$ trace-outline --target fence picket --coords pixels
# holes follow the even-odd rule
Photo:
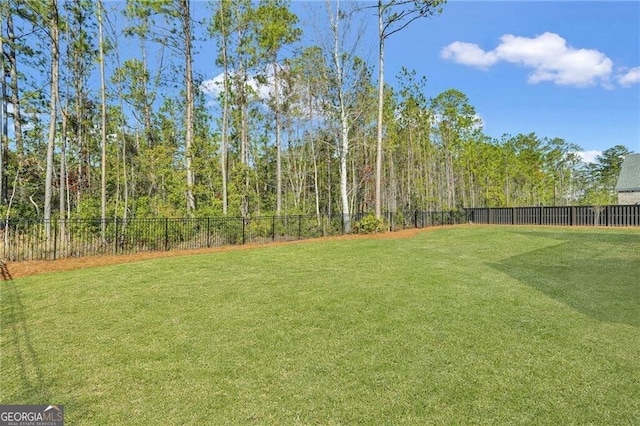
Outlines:
[[[247,218],[237,217],[221,217],[178,219],[161,218],[157,219],[115,219],[102,240],[100,220],[69,219],[52,221],[53,235],[47,239],[45,231],[47,224],[40,220],[13,219],[6,221],[0,231],[1,252],[5,261],[44,260],[114,253],[121,254],[188,248],[193,249],[216,246],[290,240],[342,234],[345,226],[345,216],[341,214],[319,217],[315,215],[275,216]],[[464,223],[514,225],[607,226],[640,226],[640,205],[622,206],[576,206],[546,207],[472,208],[455,211],[436,211],[388,212],[383,216],[388,220],[388,229],[423,228],[433,226]],[[353,224],[367,216],[362,213],[352,215],[351,220]]]

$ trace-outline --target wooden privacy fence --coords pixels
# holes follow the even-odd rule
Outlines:
[[[630,226],[635,227],[640,226],[640,205],[610,205],[608,206],[552,206],[497,208],[472,208],[466,209],[468,221],[472,223],[483,224],[518,225],[546,225],[569,226],[614,226],[621,227]]]

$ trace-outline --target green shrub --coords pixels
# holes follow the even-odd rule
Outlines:
[[[369,214],[363,218],[359,221],[355,222],[353,226],[353,233],[360,234],[368,234],[372,233],[385,232],[387,229],[387,225],[383,219],[377,219],[374,214]]]

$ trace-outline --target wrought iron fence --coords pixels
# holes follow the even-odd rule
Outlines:
[[[640,226],[640,205],[611,205],[607,206],[549,206],[502,208],[474,208],[466,209],[469,222],[483,224],[522,225],[548,225],[571,226],[598,226],[635,227]]]
[[[99,219],[78,219],[43,221],[14,219],[0,222],[0,257],[6,261],[46,260],[97,255],[110,255],[185,249],[196,249],[229,245],[255,244],[305,239],[344,234],[346,230],[345,218],[340,214],[333,215],[309,216],[305,215],[242,217],[119,219],[111,219],[103,222]],[[409,228],[420,228],[465,223],[509,225],[611,226],[640,226],[640,205],[613,205],[608,206],[517,207],[513,208],[473,208],[451,211],[420,211],[388,213],[384,214],[386,226],[392,231]],[[349,218],[353,229],[367,214],[353,214]]]
[[[58,219],[47,222],[43,221],[14,219],[0,223],[0,255],[7,261],[42,260],[99,255],[111,255],[183,249],[196,249],[229,245],[253,244],[314,238],[344,234],[346,230],[345,218],[341,214],[314,216],[299,215],[287,216],[185,218],[115,219],[103,221],[99,219]],[[466,222],[466,212],[452,212],[386,213],[385,218],[389,231],[413,227],[423,227]],[[350,216],[352,227],[367,214],[355,214]]]

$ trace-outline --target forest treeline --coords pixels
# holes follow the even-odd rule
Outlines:
[[[353,2],[311,2],[313,25],[303,25],[286,0],[222,0],[196,3],[185,0],[130,0],[119,2],[85,0],[1,1],[2,139],[0,162],[2,216],[8,218],[109,218],[295,214],[344,214],[375,211],[377,201],[384,211],[449,210],[464,207],[587,204],[608,204],[616,201],[613,189],[626,147],[618,144],[603,152],[594,163],[582,163],[577,144],[550,135],[538,136],[535,132],[492,138],[484,134],[482,122],[466,95],[454,88],[429,98],[425,78],[406,68],[379,92],[384,37],[420,17],[446,13],[444,2],[391,0],[366,3],[364,8]],[[203,69],[194,69],[194,54],[207,52],[208,70],[218,69],[220,76],[205,81]],[[377,12],[379,40],[363,37],[362,24]],[[363,53],[373,49],[379,54],[373,62]]]

